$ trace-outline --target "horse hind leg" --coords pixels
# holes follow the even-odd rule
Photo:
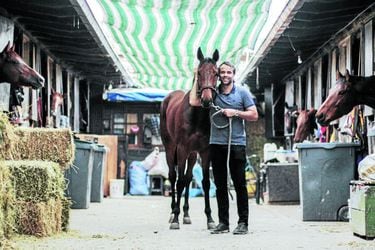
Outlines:
[[[186,224],[190,224],[192,223],[191,220],[189,213],[189,186],[191,182],[192,178],[192,170],[196,161],[197,157],[196,153],[190,155],[187,161],[187,170],[184,177],[185,185],[185,200],[183,208],[184,214],[183,219],[183,223]]]
[[[171,214],[169,220],[170,225],[170,229],[179,229],[178,214],[176,217],[176,204],[177,206],[176,199],[176,178],[177,180],[175,165],[176,167],[175,161],[176,163],[175,154],[175,150],[173,150],[166,148],[166,154],[167,162],[169,169],[169,180],[171,184]]]

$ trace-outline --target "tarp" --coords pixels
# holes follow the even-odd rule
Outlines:
[[[270,10],[271,0],[242,0],[238,1],[228,0],[153,0],[147,1],[125,0],[97,0],[95,1],[88,1],[94,14],[120,58],[134,83],[142,87],[151,87],[172,90],[181,89],[186,90],[191,88],[194,68],[198,66],[197,51],[200,46],[205,57],[212,57],[214,50],[218,49],[220,56],[219,61],[230,61],[237,66],[251,54],[262,29],[266,23]]]
[[[161,89],[151,88],[116,88],[114,89],[108,90],[103,93],[103,100],[109,101],[112,102],[160,102],[167,96],[170,91]]]

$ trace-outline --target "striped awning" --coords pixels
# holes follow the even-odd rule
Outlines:
[[[108,37],[115,45],[115,50],[126,68],[134,83],[142,87],[149,87],[169,90],[180,89],[191,89],[193,70],[199,64],[195,56],[200,46],[205,56],[211,56],[215,49],[219,49],[220,61],[228,60],[237,65],[252,51],[261,30],[266,22],[268,16],[271,0],[241,0],[237,1],[229,0],[96,0],[100,7],[102,13],[94,11],[98,20]]]

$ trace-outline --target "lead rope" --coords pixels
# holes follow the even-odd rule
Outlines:
[[[229,127],[228,145],[227,156],[227,160],[226,164],[227,170],[227,186],[228,192],[231,198],[231,200],[233,200],[233,196],[230,190],[230,181],[231,179],[229,166],[230,156],[231,143],[232,133],[232,117],[228,117],[228,124],[222,125],[221,126],[216,124],[212,118],[222,112],[222,108],[218,106],[216,106],[212,104],[211,106],[216,110],[217,110],[211,117],[211,121],[214,126],[219,129],[223,129],[227,127]]]

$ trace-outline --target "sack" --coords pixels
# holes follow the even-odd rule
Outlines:
[[[159,148],[157,147],[155,147],[153,151],[147,156],[146,157],[142,162],[143,166],[146,170],[150,170],[152,168],[158,163],[159,159]]]
[[[166,153],[164,152],[160,152],[158,155],[158,161],[154,164],[152,168],[149,169],[148,174],[149,175],[160,175],[168,179],[169,168],[168,167],[166,160]]]
[[[147,183],[147,172],[142,165],[142,162],[138,161],[133,161],[130,165],[128,170],[129,178],[130,189],[129,192],[131,195],[148,195],[149,191]]]

